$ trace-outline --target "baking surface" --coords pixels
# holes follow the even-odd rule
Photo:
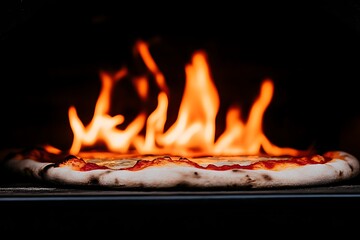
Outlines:
[[[275,189],[183,189],[185,188],[174,189],[112,189],[80,187],[73,188],[72,186],[67,187],[48,185],[37,183],[27,182],[29,183],[9,183],[0,185],[0,201],[56,201],[61,200],[65,201],[84,200],[90,201],[103,200],[139,200],[143,201],[162,200],[221,200],[264,199],[297,199],[316,198],[320,199],[331,198],[360,198],[360,185],[348,183],[344,184],[320,186],[316,187],[287,188]]]

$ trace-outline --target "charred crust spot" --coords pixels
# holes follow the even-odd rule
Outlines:
[[[239,173],[244,172],[243,170],[239,169],[232,169],[231,171],[235,173]]]
[[[90,180],[87,182],[91,185],[98,185],[99,183],[99,179],[96,177],[92,177],[88,179]]]
[[[199,173],[195,171],[194,174],[195,179],[196,178],[200,178],[200,177]]]
[[[350,164],[348,164],[351,171],[352,173],[354,171],[354,167]]]
[[[47,165],[39,171],[38,175],[42,178],[44,178],[45,175],[47,171],[51,168],[55,167],[57,165],[55,164],[49,164]]]
[[[252,185],[250,184],[254,182],[257,180],[252,179],[249,175],[245,175],[246,181],[246,183]]]
[[[98,175],[94,175],[90,177],[88,183],[91,185],[99,185],[100,181],[100,178],[104,175],[111,173],[111,171],[105,171],[105,172]],[[117,179],[114,181],[118,183],[118,179]]]
[[[267,181],[271,181],[272,179],[272,177],[271,176],[267,174],[263,174],[262,177]]]
[[[343,171],[339,171],[338,176],[341,177],[343,176]]]
[[[56,164],[50,164],[46,165],[43,169],[42,167],[41,171],[44,172],[48,171],[48,169],[55,167]]]

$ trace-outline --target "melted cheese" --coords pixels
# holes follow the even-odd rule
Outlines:
[[[144,156],[133,154],[120,154],[104,152],[84,152],[79,154],[79,157],[83,158],[87,162],[96,164],[100,166],[104,166],[108,167],[112,169],[120,169],[132,167],[136,164],[137,161],[142,160],[150,161],[159,158],[163,158],[167,156],[161,155],[144,155]],[[187,159],[200,165],[205,167],[211,164],[218,166],[231,165],[238,164],[241,166],[246,166],[260,161],[273,160],[284,160],[288,159],[287,157],[251,156],[210,156],[208,157],[188,157]],[[176,160],[180,158],[179,156],[171,156],[171,159]]]

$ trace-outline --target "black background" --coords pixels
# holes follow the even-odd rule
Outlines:
[[[51,1],[6,1],[2,3],[0,29],[1,126],[0,145],[2,149],[27,147],[47,143],[66,150],[71,146],[72,134],[68,121],[67,112],[71,105],[75,105],[84,124],[90,120],[100,88],[99,71],[116,71],[126,64],[135,76],[138,70],[133,55],[133,45],[139,38],[151,43],[151,52],[165,76],[170,89],[172,99],[169,121],[174,120],[184,81],[184,66],[190,59],[193,52],[201,49],[206,51],[215,83],[219,91],[221,106],[217,120],[218,124],[217,134],[222,132],[225,112],[233,102],[241,106],[244,118],[259,91],[261,82],[266,77],[273,79],[275,86],[274,97],[264,117],[264,132],[273,144],[304,149],[312,147],[321,152],[329,150],[344,150],[360,158],[360,115],[358,82],[360,78],[360,6],[354,1],[342,1],[337,3],[319,2],[311,4],[293,0],[289,3],[264,3],[256,1],[250,4],[218,2],[201,5],[179,1],[175,1],[164,4],[132,2],[118,3],[102,1]],[[114,114],[130,112],[129,116],[136,111],[137,104],[127,95],[129,86],[117,87],[113,110]]]
[[[275,86],[274,97],[264,117],[264,132],[275,145],[302,148],[313,147],[320,152],[330,150],[344,150],[360,158],[360,115],[358,82],[360,78],[360,5],[354,1],[305,3],[301,1],[233,3],[215,1],[197,5],[192,2],[174,1],[158,4],[153,1],[146,3],[122,1],[115,2],[99,1],[1,1],[0,11],[0,109],[1,113],[0,149],[19,148],[48,143],[67,150],[73,141],[67,115],[68,107],[75,105],[81,120],[90,121],[100,88],[99,71],[104,70],[113,72],[126,64],[134,75],[140,72],[132,54],[134,42],[141,39],[151,42],[152,52],[167,80],[173,101],[169,119],[174,120],[184,81],[184,67],[195,50],[204,49],[207,53],[213,76],[221,98],[221,107],[218,119],[218,133],[222,131],[225,111],[233,103],[239,104],[245,117],[260,88],[261,81],[267,77],[273,78]],[[121,193],[117,193],[108,201],[95,200],[96,190],[77,197],[83,201],[72,200],[70,192],[56,201],[48,201],[26,184],[16,201],[8,201],[3,197],[0,224],[3,233],[34,235],[48,237],[47,232],[67,235],[77,233],[83,236],[125,234],[167,235],[191,236],[256,234],[289,236],[278,229],[285,229],[308,236],[314,236],[314,229],[323,234],[333,234],[338,229],[342,236],[358,226],[359,204],[357,194],[340,194],[335,197],[309,197],[305,194],[274,197],[268,192],[247,198],[247,194],[239,194],[240,199],[223,196],[185,200],[176,195],[170,200],[150,200],[138,201],[140,197],[127,201],[121,200]],[[116,89],[113,114],[126,113],[132,116],[138,106],[138,101],[130,96],[131,85],[124,83]],[[351,186],[345,185],[340,191],[351,192]],[[13,198],[11,188],[5,188]],[[28,192],[33,193],[25,201]]]

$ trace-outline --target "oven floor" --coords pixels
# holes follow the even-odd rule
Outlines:
[[[265,199],[308,199],[349,198],[360,199],[360,185],[357,178],[349,181],[338,184],[319,186],[270,189],[238,189],[230,188],[222,189],[218,188],[212,189],[191,189],[187,188],[167,189],[132,189],[89,187],[82,187],[60,186],[31,181],[16,181],[0,183],[0,202],[9,201],[68,201],[85,200],[89,201],[104,200],[141,200],[145,201],[154,200],[217,200],[221,199],[226,200]]]

